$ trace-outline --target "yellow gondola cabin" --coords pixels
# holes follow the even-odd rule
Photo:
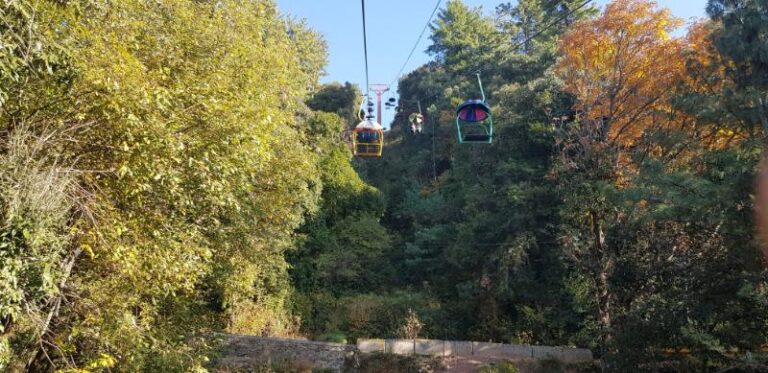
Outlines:
[[[384,140],[384,136],[383,127],[378,123],[370,119],[361,122],[355,127],[353,135],[353,154],[358,157],[381,157],[382,155]]]

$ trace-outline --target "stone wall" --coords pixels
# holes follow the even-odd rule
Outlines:
[[[564,347],[536,346],[478,342],[431,340],[419,339],[415,340],[395,339],[359,339],[357,346],[360,351],[365,353],[378,352],[384,352],[398,354],[413,354],[437,356],[478,356],[502,359],[535,359],[554,358],[566,362],[577,362],[592,361],[593,357],[591,351],[587,349]]]
[[[269,338],[241,335],[221,335],[222,340],[221,351],[221,356],[216,362],[216,366],[224,368],[250,368],[273,364],[289,364],[293,366],[298,366],[322,369],[329,369],[340,372],[344,367],[345,361],[354,359],[357,348],[353,345],[289,339]]]
[[[357,353],[383,352],[404,355],[414,354],[432,356],[457,356],[468,357],[473,356],[497,359],[534,359],[555,358],[564,362],[581,362],[593,360],[591,351],[587,349],[564,347],[537,346],[476,342],[418,339],[414,340],[400,339],[359,339],[357,345],[342,344],[290,339],[268,338],[253,336],[224,334],[218,336],[222,340],[220,357],[215,363],[216,367],[240,369],[256,368],[272,364],[286,364],[293,367],[327,369],[339,372],[349,363],[355,363]]]

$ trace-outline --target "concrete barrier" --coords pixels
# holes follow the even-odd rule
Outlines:
[[[452,353],[450,356],[469,356],[473,354],[473,349],[472,342],[462,341],[446,341],[451,347],[450,349]]]
[[[415,345],[415,353],[419,355],[436,356],[451,356],[452,347],[450,342],[441,340],[434,340],[418,339],[414,341]]]
[[[466,357],[475,356],[499,359],[542,359],[553,358],[567,363],[586,362],[593,361],[591,350],[579,348],[518,345],[495,343],[419,339],[415,340],[395,339],[359,339],[356,346],[352,345],[277,338],[265,338],[253,336],[222,334],[222,355],[217,362],[218,367],[238,369],[245,368],[249,369],[280,362],[308,363],[315,368],[342,371],[346,362],[354,361],[357,353],[385,352],[402,355],[457,356]]]
[[[453,341],[419,339],[415,340],[397,339],[358,339],[357,348],[362,352],[384,352],[405,355],[415,354],[433,356],[462,356],[466,357],[473,356],[503,359],[545,359],[552,358],[571,363],[593,361],[591,350],[581,348],[542,346],[519,345],[483,342]]]
[[[383,339],[368,339],[366,340],[358,340],[357,347],[361,352],[365,353],[382,352],[386,352],[386,341]]]
[[[473,342],[473,355],[477,356],[486,357],[493,357],[500,356],[502,352],[501,351],[501,344],[497,343],[479,342]]]
[[[506,358],[515,359],[528,359],[534,357],[533,346],[525,345],[514,345],[504,344],[499,348],[502,357]]]
[[[561,351],[556,347],[540,346],[530,346],[531,350],[531,356],[535,359],[561,359],[562,355]]]
[[[561,347],[561,353],[560,360],[570,363],[584,362],[588,362],[594,360],[592,353],[589,349],[578,348],[568,347]]]
[[[407,355],[415,353],[414,344],[414,340],[386,340],[387,347],[386,352],[403,355]]]

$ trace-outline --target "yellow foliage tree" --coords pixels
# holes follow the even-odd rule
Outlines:
[[[285,252],[294,242],[296,228],[318,209],[322,182],[317,166],[320,159],[297,113],[308,111],[303,103],[321,75],[326,56],[323,42],[314,32],[281,16],[273,0],[172,1],[64,2],[22,0],[0,11],[0,40],[19,40],[11,56],[0,55],[0,220],[0,250],[0,272],[0,304],[0,371],[35,371],[115,365],[122,371],[187,371],[203,364],[207,344],[193,337],[213,330],[274,335],[289,333],[294,327],[287,303],[290,289]]]

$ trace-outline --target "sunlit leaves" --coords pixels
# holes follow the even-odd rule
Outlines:
[[[557,67],[557,72],[566,82],[565,90],[577,98],[576,109],[582,111],[588,119],[610,118],[609,136],[621,142],[631,143],[638,138],[644,129],[669,125],[666,115],[669,111],[666,101],[676,84],[682,79],[684,68],[680,40],[668,36],[682,24],[680,20],[672,17],[668,10],[656,10],[650,2],[639,0],[618,0],[609,4],[601,16],[597,19],[577,22],[561,40],[560,49],[563,56]]]
[[[0,114],[4,131],[13,132],[20,121],[29,120],[34,136],[49,128],[61,128],[43,156],[77,166],[77,190],[85,192],[91,215],[73,211],[60,229],[77,226],[77,247],[87,248],[67,284],[67,296],[75,298],[53,323],[62,337],[48,345],[35,342],[24,348],[49,350],[52,359],[83,367],[115,365],[127,370],[156,370],[166,364],[180,368],[197,365],[202,357],[181,358],[194,348],[185,337],[214,328],[257,333],[266,328],[278,335],[291,326],[285,308],[288,285],[284,250],[292,244],[295,229],[317,208],[322,182],[316,166],[319,158],[296,119],[308,91],[314,89],[325,62],[324,42],[303,24],[282,19],[272,1],[230,1],[208,2],[180,0],[153,2],[131,0],[96,4],[15,1],[1,11],[4,47],[0,53],[0,96],[14,89],[17,93]],[[281,326],[246,321],[285,318]],[[56,291],[56,276],[39,278]],[[68,63],[58,70],[49,68],[62,61]],[[4,158],[0,176],[8,175]],[[19,41],[13,45],[5,43],[6,38]],[[48,51],[61,52],[49,59]]]

